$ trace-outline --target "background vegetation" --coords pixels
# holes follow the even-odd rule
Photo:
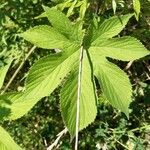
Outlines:
[[[146,150],[150,149],[150,81],[150,62],[148,57],[140,61],[125,63],[118,61],[114,62],[117,64],[129,74],[133,87],[133,101],[130,107],[130,112],[131,110],[129,121],[124,114],[113,108],[106,102],[99,101],[98,115],[94,123],[80,133],[79,149],[104,149],[113,149],[120,150],[124,149],[139,150]],[[9,57],[12,56],[14,60],[12,65],[8,72],[3,88],[4,88],[26,54],[31,49],[32,45],[26,42],[21,38],[16,35],[34,26],[41,24],[46,24],[48,20],[42,19],[34,19],[43,12],[42,5],[53,6],[64,1],[65,0],[1,0],[0,3],[0,66],[3,66],[7,62]],[[64,127],[63,121],[62,121],[59,109],[59,88],[52,95],[47,98],[45,98],[36,105],[27,115],[13,122],[6,121],[1,124],[12,136],[19,145],[28,149],[40,150],[44,149],[52,143],[56,137],[56,136]],[[141,0],[141,11],[138,22],[135,18],[132,18],[126,27],[121,33],[121,35],[130,35],[137,38],[150,50],[150,0]],[[22,89],[27,72],[34,62],[40,58],[50,53],[48,50],[43,51],[37,47],[36,49],[25,63],[23,67],[7,91],[18,91]],[[93,0],[90,6],[91,14],[102,18],[107,18],[114,15],[114,11],[112,5],[111,0]],[[131,12],[134,12],[132,2],[131,0],[121,1],[118,0],[116,14],[123,14]],[[61,141],[58,149],[64,150],[71,149],[69,134],[66,134]],[[79,10],[77,7],[73,13],[74,18]],[[0,117],[2,116],[2,112],[0,112]],[[63,10],[66,12],[67,8]]]

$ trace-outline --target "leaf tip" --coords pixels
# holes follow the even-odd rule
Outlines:
[[[127,112],[124,112],[128,120],[129,120],[129,110],[125,111]]]
[[[42,7],[44,10],[48,7],[42,4]]]

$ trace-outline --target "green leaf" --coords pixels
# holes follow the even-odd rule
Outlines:
[[[133,0],[133,7],[135,12],[135,16],[138,22],[139,19],[139,17],[141,6],[140,1],[138,0]]]
[[[132,92],[132,88],[127,75],[120,69],[115,65],[112,63],[108,61],[103,57],[95,56],[97,55],[92,55],[92,59],[94,66],[94,73],[98,80],[100,84],[103,94],[110,103],[115,107],[119,109],[127,115],[127,118],[129,114],[129,110],[128,108],[131,101]]]
[[[105,40],[100,40],[96,42],[93,44],[92,45],[89,50],[96,55],[109,57],[120,60],[126,61],[135,60],[150,54],[150,51],[149,51],[136,39],[132,37],[124,37],[120,38],[117,38]]]
[[[39,100],[39,99],[33,97],[29,99],[29,98],[26,99],[24,95],[24,93],[19,93],[15,92],[17,93],[8,93],[0,96],[0,112],[3,112],[3,114],[0,114],[0,118],[6,120],[14,120],[19,118],[26,114]]]
[[[26,87],[25,85],[26,90],[25,95],[30,98],[35,97],[39,99],[45,96],[47,96],[53,92],[53,90],[59,86],[62,81],[67,75],[70,71],[75,63],[76,63],[78,56],[78,52],[79,46],[77,45],[72,45],[65,51],[64,49],[64,52],[49,56],[43,58],[36,62],[33,66],[29,72],[29,74],[26,81]]]
[[[72,0],[66,0],[68,1],[63,1],[59,4],[56,5],[57,8],[61,11],[62,11],[66,8],[70,8],[72,4]]]
[[[86,0],[83,0],[81,5],[80,8],[79,15],[81,19],[84,19],[85,13],[89,5]]]
[[[122,60],[134,60],[149,54],[142,44],[133,38],[129,37],[122,38],[110,39],[118,34],[124,28],[128,21],[133,16],[130,14],[118,17],[113,17],[105,21],[98,26],[93,27],[94,29],[85,36],[83,36],[83,23],[81,22],[72,25],[68,18],[62,13],[54,8],[50,8],[44,7],[47,16],[50,22],[53,27],[47,26],[39,26],[29,30],[22,35],[26,38],[25,39],[42,48],[48,48],[52,49],[57,48],[63,50],[59,53],[42,58],[35,63],[31,69],[27,78],[24,92],[22,93],[6,95],[0,97],[1,99],[5,99],[11,102],[11,105],[2,105],[11,110],[9,118],[14,119],[19,117],[28,112],[35,104],[39,100],[43,97],[47,96],[53,92],[61,83],[64,83],[61,93],[61,102],[60,102],[63,119],[71,135],[74,137],[76,120],[78,79],[79,55],[79,51],[81,44],[90,54],[90,55],[86,53],[83,58],[83,65],[81,85],[80,110],[79,127],[81,131],[84,128],[94,120],[96,115],[96,98],[95,89],[93,81],[93,72],[98,79],[105,97],[112,105],[121,110],[128,116],[128,109],[131,98],[131,85],[126,74],[113,64],[107,61],[106,57],[110,57]]]
[[[71,22],[65,15],[66,14],[64,14],[60,11],[55,8],[43,7],[45,11],[48,18],[48,19],[54,28],[58,30],[58,31],[64,35],[65,35],[69,40],[71,36],[72,38],[72,33],[74,29],[74,28]]]
[[[21,150],[21,149],[14,141],[6,130],[4,130],[0,125],[0,150]]]
[[[80,105],[79,129],[81,130],[89,125],[89,124],[93,122],[96,116],[97,111],[96,104],[96,99],[94,87],[93,83],[93,79],[90,65],[87,57],[86,54],[85,54],[83,58],[83,66],[82,71],[81,88]],[[65,123],[71,135],[73,136],[75,135],[76,121],[77,102],[77,98],[78,80],[78,73],[77,66],[76,70],[75,70],[70,74],[62,88],[61,95],[61,99],[60,103],[62,116]]]
[[[27,78],[25,87],[25,91],[21,93],[10,93],[2,95],[0,97],[1,103],[3,100],[3,102],[0,106],[0,113],[3,109],[7,110],[6,114],[3,114],[2,118],[7,118],[5,119],[13,120],[21,117],[27,113],[41,98],[50,95],[53,91],[55,89],[59,86],[64,79],[69,73],[70,71],[78,61],[79,51],[78,52],[79,46],[75,44],[72,44],[72,45],[64,50],[64,52],[53,55],[48,56],[41,59],[35,63],[29,72],[29,74]]]
[[[68,38],[66,38],[53,28],[49,26],[45,25],[39,25],[41,26],[36,26],[33,28],[32,28],[21,34],[22,37],[28,41],[32,43],[38,47],[48,49],[54,49],[56,48],[63,49],[66,45],[70,44],[69,40],[66,39]]]
[[[0,90],[2,88],[4,81],[5,77],[10,66],[12,62],[12,60],[9,60],[8,63],[0,68]]]
[[[68,10],[67,15],[68,17],[72,15],[73,13],[73,8],[74,10],[76,3],[79,1],[75,0],[74,0]]]
[[[111,38],[119,34],[123,29],[129,20],[133,15],[134,14],[126,14],[128,15],[119,16],[115,16],[105,20],[104,22],[100,24],[99,28],[96,30],[95,31],[93,34],[92,41],[94,41],[93,43],[102,38],[106,39]]]

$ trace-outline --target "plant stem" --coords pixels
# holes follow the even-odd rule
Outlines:
[[[129,70],[129,69],[133,63],[135,61],[130,61],[126,66],[124,69],[125,71],[128,70]]]
[[[146,129],[150,129],[150,125],[146,125],[141,127],[135,128],[129,131],[133,132]]]
[[[125,148],[125,149],[130,150],[129,148],[119,141],[115,139],[115,141]]]
[[[50,145],[47,149],[47,150],[51,150],[58,145],[58,143],[60,139],[63,135],[67,133],[68,129],[66,128],[60,132],[57,136],[58,136],[56,140],[55,140],[53,144]]]
[[[77,96],[77,105],[76,120],[76,132],[75,136],[76,134],[75,141],[75,150],[78,150],[78,139],[79,125],[80,111],[80,102],[81,88],[81,83],[82,69],[83,58],[83,54],[84,50],[82,45],[80,52],[79,68],[78,77],[78,89],[77,93],[78,91]]]
[[[5,93],[12,82],[15,78],[17,74],[18,74],[21,68],[23,67],[24,63],[35,49],[36,47],[37,46],[33,46],[29,51],[26,56],[17,69],[14,73],[13,75],[7,84],[4,89],[1,93],[1,94]]]

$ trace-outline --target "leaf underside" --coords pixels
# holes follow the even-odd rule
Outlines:
[[[75,134],[76,115],[77,107],[76,109],[77,97],[79,60],[79,52],[81,45],[85,46],[83,62],[80,103],[80,113],[79,126],[80,130],[88,126],[95,119],[97,111],[96,104],[96,97],[95,86],[93,80],[95,74],[100,84],[103,93],[102,94],[113,106],[119,109],[128,116],[129,113],[128,108],[131,101],[132,91],[131,85],[127,76],[124,72],[115,65],[109,62],[105,57],[109,57],[114,59],[126,61],[135,60],[145,56],[149,54],[149,52],[139,41],[132,37],[113,38],[121,32],[133,14],[129,14],[121,16],[115,16],[106,20],[96,27],[94,25],[92,32],[87,30],[85,33],[88,46],[84,45],[83,32],[82,23],[78,22],[73,24],[62,12],[53,8],[44,7],[45,14],[50,22],[51,26],[43,25],[32,28],[21,34],[23,38],[41,48],[48,49],[58,49],[62,52],[42,58],[36,62],[30,70],[25,85],[25,91],[20,93],[10,93],[0,96],[1,101],[0,108],[6,108],[11,111],[6,117],[6,119],[17,119],[25,114],[43,97],[50,95],[58,86],[62,84],[60,106],[63,120],[69,131],[73,137]]]
[[[47,49],[52,49],[59,48],[61,50],[66,47],[66,45],[70,44],[69,43],[69,40],[64,36],[57,31],[57,30],[50,26],[44,25],[38,25],[40,26],[35,26],[35,27],[28,30],[20,35],[21,36],[28,41],[29,41],[38,47],[44,48]]]
[[[81,86],[80,105],[79,126],[79,130],[81,130],[87,126],[89,124],[94,121],[95,118],[97,113],[96,102],[96,94],[94,89],[94,85],[92,77],[92,74],[89,62],[87,56],[86,57],[87,54],[86,53],[83,57],[83,64],[81,80]],[[77,103],[77,99],[78,79],[78,70],[73,70],[67,79],[67,80],[63,86],[62,88],[61,95],[60,108],[61,106],[62,116],[64,121],[68,129],[72,136],[74,136],[75,132],[76,119]]]
[[[129,80],[127,75],[120,69],[115,65],[114,64],[109,62],[110,61],[105,60],[105,61],[94,64],[95,66],[95,71],[94,73],[98,80],[100,84],[101,90],[102,88],[103,95],[113,106],[119,109],[126,114],[127,118],[129,115],[129,109],[128,107],[131,101],[132,91],[132,87]]]
[[[120,60],[125,61],[129,61],[138,59],[147,55],[150,53],[148,50],[146,50],[144,46],[138,40],[133,37],[131,37],[127,36],[127,37],[116,38],[104,40],[100,40],[91,45],[90,49],[88,50],[95,54],[96,55],[102,56],[109,57]]]

